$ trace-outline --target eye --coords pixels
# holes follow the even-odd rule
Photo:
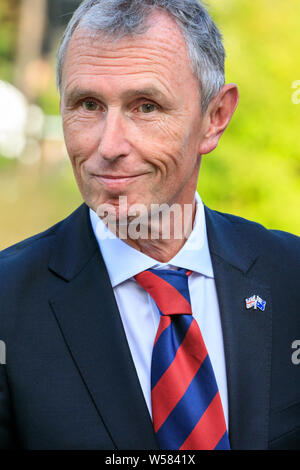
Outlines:
[[[153,104],[149,103],[146,103],[139,106],[138,111],[142,112],[143,113],[148,114],[156,110],[157,110],[157,106]]]
[[[82,107],[87,111],[95,111],[99,110],[99,104],[95,101],[91,99],[87,99],[83,101],[82,102]]]

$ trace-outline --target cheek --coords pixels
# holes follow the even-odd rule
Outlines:
[[[174,122],[172,126],[168,126],[164,128],[165,137],[165,141],[168,141],[168,153],[173,155],[174,162],[179,167],[178,171],[182,173],[189,171],[197,164],[199,152],[199,143],[201,140],[200,129],[201,131],[201,124],[197,116],[193,119],[189,116],[184,115],[183,120]]]
[[[144,141],[144,147],[146,141],[150,142],[147,146],[151,149],[151,153],[166,170],[174,170],[177,166],[177,170],[182,169],[182,160],[188,158],[189,149],[191,141],[189,129],[186,124],[187,121],[184,118],[180,119],[175,119],[165,118],[155,123],[152,130]]]
[[[89,158],[94,152],[97,148],[99,144],[99,134],[94,126],[90,124],[84,123],[84,124],[78,121],[72,122],[65,120],[63,122],[63,128],[65,140],[66,145],[69,156],[73,164],[76,163],[77,159],[84,160]]]

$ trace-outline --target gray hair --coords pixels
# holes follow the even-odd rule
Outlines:
[[[143,33],[145,30],[146,22],[150,14],[155,10],[163,11],[171,15],[181,30],[186,42],[193,72],[199,80],[202,112],[206,110],[211,100],[220,90],[225,82],[224,69],[225,53],[220,32],[207,11],[197,0],[84,0],[75,12],[66,29],[57,54],[57,86],[61,90],[63,64],[69,42],[76,28],[86,28],[92,31],[100,32],[116,39],[127,36]]]

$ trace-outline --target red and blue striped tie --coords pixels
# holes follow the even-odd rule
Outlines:
[[[160,448],[166,450],[209,450],[213,449],[224,450],[230,450],[229,440],[220,396],[211,363],[198,325],[192,315],[190,298],[188,286],[188,276],[192,272],[183,270],[178,271],[149,269],[135,276],[136,282],[148,292],[155,302],[160,312],[160,321],[156,336],[152,354],[151,377],[151,394],[153,425]]]

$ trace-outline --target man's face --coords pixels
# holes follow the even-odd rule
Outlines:
[[[151,204],[193,203],[200,163],[199,147],[203,138],[203,123],[200,107],[199,84],[192,72],[183,35],[173,20],[163,13],[154,13],[149,28],[144,34],[115,41],[97,37],[92,39],[85,30],[76,30],[69,44],[63,70],[61,97],[61,108],[66,146],[71,160],[77,183],[85,201],[95,211],[103,204],[111,204],[118,208],[119,196],[127,196],[128,207],[136,203],[144,204],[149,211]]]

